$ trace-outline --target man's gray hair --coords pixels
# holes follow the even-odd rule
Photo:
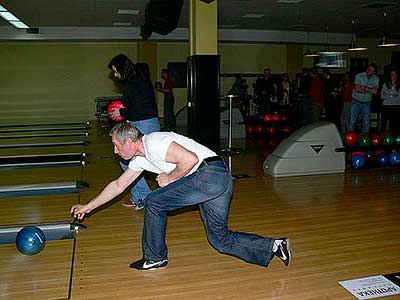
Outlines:
[[[126,143],[127,138],[130,138],[134,143],[144,135],[134,126],[127,122],[123,122],[115,125],[111,130],[109,134],[111,137],[115,132],[115,135],[118,141],[122,144]]]

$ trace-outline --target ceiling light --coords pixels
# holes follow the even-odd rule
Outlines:
[[[131,26],[132,24],[132,22],[115,22],[114,21],[113,26]]]
[[[26,25],[26,24],[19,20],[15,15],[8,11],[5,7],[0,5],[0,17],[4,18],[5,20],[15,27],[19,29],[26,29],[30,27]]]
[[[304,57],[316,57],[321,56],[317,53],[313,52],[312,53],[309,47],[304,54]]]
[[[352,38],[351,43],[347,49],[347,51],[364,51],[368,49],[365,47],[357,47],[355,41],[355,20],[352,20]]]
[[[384,25],[384,29],[383,36],[379,43],[378,43],[377,47],[381,48],[394,47],[400,46],[400,44],[394,43],[390,43],[387,38],[386,18],[387,15],[385,11],[383,15]]]
[[[11,21],[10,23],[14,26],[19,29],[27,29],[30,27],[28,26],[24,23],[21,21]]]
[[[0,16],[4,18],[6,20],[10,22],[11,21],[19,21],[19,19],[11,13],[7,11],[0,11]]]
[[[400,46],[400,44],[398,43],[390,43],[384,35],[378,44],[377,47],[381,48],[390,47],[395,47]]]
[[[117,14],[133,15],[138,15],[140,14],[140,10],[134,9],[118,9]]]
[[[319,54],[315,52],[311,52],[309,45],[309,32],[307,32],[307,45],[308,49],[305,51],[304,56],[305,57],[318,57],[319,55]]]
[[[264,14],[260,14],[251,13],[247,14],[246,14],[241,17],[245,18],[260,18],[264,17]]]

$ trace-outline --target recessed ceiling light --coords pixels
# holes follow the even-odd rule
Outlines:
[[[113,26],[130,26],[133,24],[130,22],[115,22],[114,21]]]
[[[10,22],[11,21],[19,21],[19,19],[11,13],[7,11],[0,11],[0,16],[4,18],[6,20]]]
[[[260,14],[251,13],[247,14],[246,14],[241,17],[245,18],[260,18],[264,17],[264,14]]]
[[[19,29],[27,29],[30,27],[28,26],[24,23],[21,21],[11,21],[10,23],[14,26]]]
[[[139,15],[140,11],[141,10],[131,9],[118,9],[117,14],[133,15]]]

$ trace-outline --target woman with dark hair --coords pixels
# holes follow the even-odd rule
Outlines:
[[[130,123],[140,130],[144,134],[148,134],[156,131],[160,131],[160,125],[158,117],[157,105],[155,99],[154,88],[150,80],[150,71],[148,65],[144,63],[139,63],[135,65],[127,56],[120,54],[112,59],[107,67],[114,73],[115,78],[125,84],[125,90],[122,96],[122,101],[125,107],[121,109],[115,109],[112,114],[112,118],[116,118],[122,115]],[[122,205],[126,207],[134,207],[136,211],[144,208],[144,199],[151,191],[145,179],[141,178],[131,189],[131,198],[123,201]],[[121,166],[124,171],[128,168],[128,162],[121,161]]]
[[[383,84],[381,93],[381,97],[383,101],[382,110],[382,117],[381,130],[387,131],[391,131],[393,133],[399,133],[400,127],[400,122],[399,118],[400,112],[400,92],[399,94],[400,84],[399,73],[397,69],[392,69],[390,72],[390,78]]]

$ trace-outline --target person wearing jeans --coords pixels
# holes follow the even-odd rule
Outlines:
[[[132,159],[129,165],[129,169],[117,179],[107,185],[103,191],[86,205],[77,204],[70,209],[75,218],[81,219],[88,213],[117,196],[145,170],[158,174],[156,179],[160,187],[148,195],[145,200],[145,210],[142,242],[143,258],[132,263],[130,267],[139,270],[151,270],[165,268],[168,264],[168,253],[165,240],[167,217],[168,212],[191,205],[199,204],[201,215],[210,244],[220,252],[234,256],[250,263],[266,267],[275,256],[281,259],[287,267],[290,263],[292,255],[289,238],[271,238],[243,232],[235,232],[228,229],[227,222],[230,202],[232,197],[233,189],[232,176],[221,157],[217,156],[215,152],[189,138],[172,132],[156,132],[143,136],[138,129],[127,123],[116,124],[110,133],[114,146],[114,152],[125,159]]]
[[[352,94],[352,105],[351,109],[349,126],[348,130],[351,132],[354,132],[355,126],[357,119],[358,115],[361,114],[362,120],[362,133],[369,133],[370,121],[370,103],[372,100],[372,96],[378,94],[379,84],[379,77],[375,75],[377,68],[376,64],[373,63],[368,65],[366,72],[364,72],[357,74],[354,83],[354,88]]]
[[[126,88],[122,96],[122,100],[124,108],[113,110],[111,118],[116,118],[122,116],[137,127],[142,133],[147,134],[156,131],[160,131],[160,124],[158,118],[158,112],[155,97],[154,88],[150,80],[150,71],[149,66],[145,63],[137,63],[135,66],[132,61],[123,54],[119,54],[110,61],[108,67],[113,73],[115,78],[125,84]],[[121,204],[126,207],[132,207],[136,210],[140,210],[144,208],[144,198],[152,191],[143,177],[135,183],[131,189],[131,195],[130,199],[125,199]],[[120,164],[123,171],[127,170],[129,162],[121,160]]]

